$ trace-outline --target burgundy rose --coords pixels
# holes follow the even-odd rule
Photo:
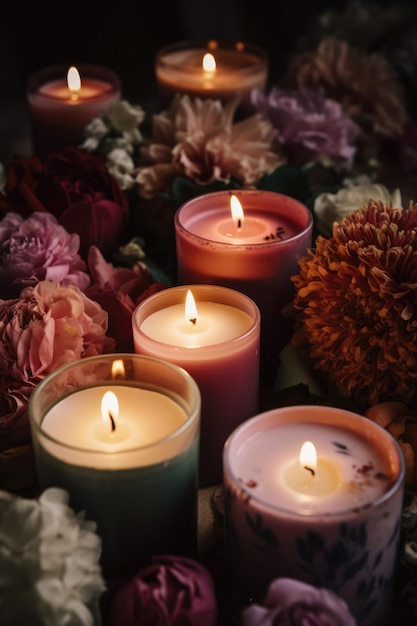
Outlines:
[[[214,626],[217,622],[217,606],[213,582],[209,573],[202,565],[188,558],[168,556],[158,556],[153,559],[153,564],[140,570],[129,582],[117,584],[109,590],[104,599],[104,626],[138,626],[208,626]]]
[[[114,177],[107,171],[105,155],[94,155],[75,147],[68,147],[61,152],[49,155],[43,163],[36,157],[26,158],[19,156],[13,157],[6,169],[6,182],[3,196],[0,195],[0,211],[6,212],[13,211],[26,217],[34,211],[51,212],[66,229],[69,233],[78,233],[80,237],[80,253],[86,258],[90,245],[97,245],[105,256],[112,254],[117,246],[126,223],[128,212],[127,199]]]
[[[154,283],[151,274],[145,264],[137,262],[133,268],[114,267],[111,263],[106,262],[98,247],[92,246],[89,251],[88,258],[88,265],[93,283],[85,292],[87,296],[101,305],[108,315],[108,334],[116,340],[116,351],[121,352],[133,352],[132,314],[139,301],[167,286],[161,283]]]

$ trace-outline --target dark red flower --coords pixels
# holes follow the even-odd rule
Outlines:
[[[43,163],[36,157],[27,158],[20,156],[13,157],[6,169],[6,180],[4,195],[0,196],[0,209],[3,213],[14,211],[26,217],[35,211],[44,211],[52,213],[69,233],[78,233],[80,237],[80,254],[86,259],[90,245],[97,245],[105,256],[112,254],[116,249],[127,221],[128,211],[127,199],[116,180],[108,171],[104,155],[93,155],[76,147],[68,147],[61,152],[49,155]]]
[[[142,569],[129,581],[120,583],[109,589],[105,602],[105,626],[135,626],[139,625],[144,626],[214,626],[217,622],[217,605],[213,582],[209,573],[202,565],[188,558],[168,556],[154,557],[152,564]]]

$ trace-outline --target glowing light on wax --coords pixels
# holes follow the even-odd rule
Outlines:
[[[203,58],[203,67],[204,71],[209,73],[211,74],[215,72],[216,68],[216,62],[214,56],[210,53],[206,53]]]
[[[71,99],[77,99],[81,88],[81,81],[79,72],[75,66],[71,66],[68,71],[67,76],[67,80],[68,88],[71,93]]]
[[[318,458],[315,446],[311,441],[306,441],[301,447],[298,459],[284,469],[283,476],[283,481],[286,486],[293,491],[299,494],[310,497],[323,496],[333,493],[340,485],[340,474],[337,465],[328,459],[323,457]]]
[[[194,297],[191,291],[192,290],[188,290],[186,295],[185,308],[185,316],[188,321],[192,326],[196,326],[198,319],[198,313]]]
[[[103,396],[101,404],[101,412],[103,421],[106,426],[110,426],[111,432],[114,432],[116,429],[116,423],[118,418],[119,412],[119,406],[117,397],[114,392],[108,391]]]
[[[314,477],[317,469],[317,456],[316,449],[313,443],[309,441],[307,441],[301,446],[299,458],[301,467],[311,472]]]
[[[244,219],[244,212],[241,203],[235,195],[232,195],[230,199],[230,206],[232,218],[238,229],[242,227]]]

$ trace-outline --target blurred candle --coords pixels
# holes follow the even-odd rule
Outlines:
[[[274,578],[287,577],[302,580],[315,586],[329,588],[345,600],[361,626],[380,626],[389,612],[394,574],[396,570],[404,485],[405,467],[403,456],[398,444],[388,432],[366,418],[348,411],[326,406],[292,406],[272,410],[249,419],[232,433],[226,443],[223,452],[226,547],[234,581],[241,601],[262,600],[269,584]]]
[[[96,521],[98,533],[102,539],[102,565],[105,578],[130,577],[155,554],[164,553],[196,555],[197,537],[198,448],[200,416],[200,393],[194,380],[183,370],[170,363],[143,356],[118,354],[86,358],[61,367],[42,381],[31,396],[29,410],[39,482],[42,489],[56,485],[69,491],[71,506],[77,511],[86,511],[87,518]]]
[[[294,296],[294,288],[290,277],[298,272],[298,259],[306,253],[312,242],[312,215],[308,208],[293,198],[273,192],[258,190],[240,190],[233,193],[229,191],[208,193],[184,203],[175,214],[176,245],[178,266],[178,280],[180,284],[200,283],[222,285],[244,293],[256,303],[261,313],[261,378],[266,387],[272,383],[278,367],[278,356],[292,332],[292,320],[284,317],[281,312]],[[232,214],[232,207],[238,202],[244,213],[235,219]]]
[[[200,484],[211,484],[222,481],[222,450],[226,438],[237,425],[258,412],[259,392],[259,353],[260,315],[257,306],[245,295],[223,287],[204,285],[189,285],[165,289],[144,300],[135,310],[132,320],[135,353],[149,355],[172,362],[188,371],[197,383],[201,394]],[[186,313],[185,306],[187,292],[191,292],[196,309]]]
[[[121,86],[119,77],[114,72],[107,68],[93,65],[84,65],[68,67],[59,65],[46,68],[35,73],[30,77],[27,87],[27,94],[31,123],[33,150],[36,155],[45,156],[52,152],[70,145],[78,145],[82,143],[84,138],[84,129],[92,119],[108,111],[112,103],[120,99],[121,95]]]
[[[163,48],[158,52],[156,59],[156,75],[161,105],[168,106],[174,96],[178,93],[201,98],[219,99],[224,103],[237,97],[243,105],[249,106],[250,91],[257,87],[261,89],[266,88],[268,73],[268,60],[266,52],[262,49],[251,44],[211,41],[207,42],[191,41],[182,41]]]

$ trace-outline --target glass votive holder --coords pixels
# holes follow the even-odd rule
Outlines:
[[[172,364],[150,357],[131,354],[114,354],[86,358],[63,366],[45,378],[37,387],[30,398],[29,412],[39,483],[42,489],[55,486],[67,490],[70,497],[69,505],[76,511],[85,511],[86,519],[97,522],[97,531],[103,542],[101,562],[104,576],[109,579],[131,576],[155,554],[197,555],[197,537],[198,455],[201,399],[198,386],[188,373]]]
[[[107,112],[112,104],[121,98],[121,82],[119,76],[109,68],[95,65],[82,64],[75,67],[80,81],[75,80],[74,87],[70,87],[71,79],[68,74],[70,67],[63,65],[54,65],[35,72],[29,79],[27,83],[27,98],[29,109],[32,139],[32,148],[35,155],[45,157],[50,153],[66,147],[80,145],[84,139],[84,129],[92,119]]]
[[[250,43],[216,41],[182,41],[166,46],[157,52],[155,67],[160,103],[164,107],[168,106],[176,94],[187,94],[191,97],[217,99],[225,103],[236,98],[240,101],[239,107],[241,114],[250,109],[250,94],[253,88],[265,89],[267,83],[269,59],[265,49]]]
[[[261,315],[258,308],[252,300],[238,291],[219,286],[195,284],[164,289],[150,296],[138,305],[132,316],[134,347],[135,353],[148,355],[172,362],[188,371],[198,385],[201,396],[201,417],[199,471],[199,482],[201,486],[222,483],[222,454],[225,441],[235,427],[259,411],[259,372]],[[188,291],[192,297],[197,310],[187,314],[186,304]]]
[[[179,284],[201,283],[221,285],[244,293],[256,303],[261,313],[260,377],[262,387],[271,387],[277,372],[280,352],[287,343],[292,331],[293,320],[283,315],[282,311],[295,295],[294,286],[290,278],[298,272],[298,260],[307,253],[312,241],[313,218],[310,210],[302,203],[291,197],[271,191],[259,190],[236,190],[233,194],[239,201],[245,215],[240,227],[231,219],[231,191],[212,192],[191,199],[178,208],[174,216],[178,277]]]

